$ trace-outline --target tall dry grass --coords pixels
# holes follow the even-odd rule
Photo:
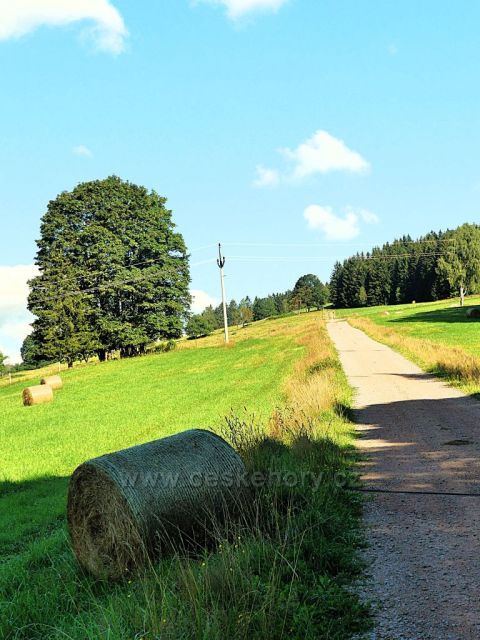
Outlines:
[[[324,318],[307,323],[301,336],[296,340],[305,350],[304,356],[296,363],[292,376],[286,381],[285,388],[288,405],[294,408],[309,418],[317,418],[325,411],[332,408],[338,401],[343,392],[334,382],[339,369],[331,342],[327,336]]]

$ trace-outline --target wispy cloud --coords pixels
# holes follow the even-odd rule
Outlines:
[[[396,56],[398,53],[398,47],[396,43],[392,42],[388,45],[388,47],[387,49],[390,56]]]
[[[358,214],[364,222],[368,224],[375,224],[379,222],[379,220],[378,216],[374,213],[370,211],[363,209],[357,210]],[[347,210],[354,210],[351,208],[347,208]]]
[[[259,188],[266,187],[271,187],[275,186],[279,183],[280,179],[280,173],[276,170],[267,168],[262,165],[258,165],[256,168],[256,177],[253,182],[254,186]]]
[[[87,158],[91,158],[93,157],[93,153],[92,152],[89,148],[84,145],[79,145],[74,147],[72,151],[75,155]]]
[[[216,307],[218,304],[218,300],[210,295],[204,291],[200,290],[191,290],[190,293],[192,297],[192,304],[191,308],[194,313],[200,313],[207,307],[211,305]]]
[[[90,22],[90,26],[82,32],[92,39],[97,50],[107,51],[117,55],[125,49],[125,40],[128,34],[124,21],[120,13],[109,0],[14,0],[0,0],[0,40],[4,40],[21,37],[43,26],[55,26],[59,27],[78,22]]]
[[[289,1],[287,0],[198,0],[196,1],[225,7],[229,18],[237,20],[249,14],[261,12],[276,12]]]
[[[30,323],[33,318],[27,310],[28,280],[38,274],[38,268],[33,265],[19,265],[15,266],[0,266],[0,350],[9,357],[11,363],[20,361],[20,349],[23,339],[31,332]]]
[[[345,241],[350,240],[356,237],[360,234],[360,222],[362,221],[368,224],[378,223],[379,219],[374,213],[363,209],[355,209],[351,207],[346,207],[342,215],[337,215],[330,206],[311,205],[305,209],[304,216],[310,229],[321,231],[327,240],[336,241]]]
[[[291,167],[282,172],[275,169],[266,169],[261,165],[257,166],[257,179],[254,186],[273,186],[273,177],[276,185],[283,181],[298,181],[317,174],[324,174],[341,171],[361,174],[370,171],[370,164],[357,152],[349,148],[344,141],[335,137],[324,130],[318,130],[313,136],[293,149],[287,148],[281,148],[279,152]],[[262,177],[267,178],[262,183]],[[268,180],[269,175],[272,180]]]

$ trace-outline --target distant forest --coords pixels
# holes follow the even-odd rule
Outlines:
[[[328,286],[320,281],[315,274],[305,274],[297,280],[293,289],[285,292],[271,294],[265,297],[255,297],[253,301],[247,296],[238,303],[233,299],[227,304],[227,320],[229,326],[240,325],[245,325],[251,322],[286,314],[294,311],[320,309],[329,302],[329,293]],[[186,332],[190,339],[208,335],[214,330],[224,326],[223,307],[221,303],[218,307],[209,306],[202,313],[191,316],[186,327]]]
[[[365,253],[358,253],[344,261],[335,263],[330,283],[330,293],[331,301],[335,307],[343,308],[433,301],[459,295],[462,303],[465,295],[480,292],[480,224],[465,224],[455,229],[442,232],[431,232],[415,241],[408,235]]]

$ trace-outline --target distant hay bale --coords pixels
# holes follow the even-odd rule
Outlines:
[[[468,309],[467,310],[466,314],[468,318],[473,318],[477,319],[480,318],[480,307],[472,307]]]
[[[48,385],[40,385],[29,387],[24,389],[23,394],[23,404],[26,406],[36,405],[45,403],[49,402],[53,400],[53,392],[52,388]]]
[[[60,376],[58,375],[53,375],[55,376],[51,376],[42,378],[40,384],[42,385],[46,385],[50,386],[53,390],[57,390],[62,388],[63,386],[63,382]]]
[[[71,543],[79,563],[97,577],[117,579],[142,566],[148,559],[186,547],[206,544],[217,523],[236,514],[246,505],[247,491],[245,487],[246,469],[240,457],[231,446],[218,436],[208,431],[194,429],[172,436],[93,459],[79,466],[73,474],[69,484],[67,516]]]

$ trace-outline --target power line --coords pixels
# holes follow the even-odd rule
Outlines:
[[[112,281],[99,285],[82,289],[73,290],[50,296],[39,301],[40,304],[53,300],[63,299],[69,297],[108,290],[124,284],[130,284],[159,276],[155,273],[151,273],[116,281]],[[268,262],[277,263],[283,262],[288,263],[311,261],[331,261],[339,258],[320,256],[230,256],[229,260],[237,262],[259,262],[264,263]],[[364,260],[384,260],[401,258],[408,259],[423,257],[435,257],[448,255],[448,252],[432,252],[428,253],[406,254],[395,254],[372,256],[356,256],[357,259]],[[201,261],[190,265],[191,268],[215,262],[214,258]],[[164,261],[161,259],[153,259],[142,263],[136,263],[137,265],[144,264],[153,264]],[[46,290],[46,287],[32,287],[32,290]],[[68,278],[61,282],[57,281],[57,284],[63,284],[69,281]],[[88,272],[88,276],[94,275],[94,272]],[[78,276],[70,279],[77,279],[84,276]]]
[[[78,295],[88,294],[93,292],[107,290],[125,284],[129,284],[158,277],[158,273],[150,274],[141,275],[134,278],[130,278],[125,280],[113,281],[95,287],[91,287],[84,289],[75,290],[64,292],[61,294],[57,294],[40,300],[40,304],[53,300],[63,299],[67,297],[72,297]],[[194,267],[206,264],[215,262],[215,259],[208,259],[189,266]],[[39,307],[37,310],[41,310]]]
[[[347,490],[365,493],[373,493],[405,495],[439,496],[458,497],[480,497],[480,493],[455,492],[439,491],[417,490],[399,490],[382,488],[362,487],[350,487],[346,487]]]
[[[326,261],[339,260],[343,258],[332,256],[229,256],[229,260],[236,261],[271,261],[276,262],[287,261]],[[361,255],[353,256],[353,258],[361,260],[384,260],[400,258],[407,259],[412,259],[422,257],[435,257],[449,255],[450,252],[431,252],[427,253],[405,254],[370,255],[363,256]]]
[[[346,243],[336,242],[314,243],[260,243],[238,242],[225,242],[223,246],[250,247],[320,247],[354,246],[361,247],[365,243]],[[412,240],[406,241],[398,241],[391,243],[385,243],[383,246],[387,245],[392,247],[409,245],[414,244],[432,243],[436,244],[441,243],[453,243],[457,241],[453,238],[449,239],[427,239],[419,241]]]
[[[327,261],[344,259],[339,257],[329,256],[321,257],[319,256],[303,257],[289,256],[230,256],[229,260],[240,261],[288,261],[294,262],[301,261]],[[357,243],[336,243],[333,245],[330,243],[224,243],[228,246],[249,247],[262,247],[307,248],[341,246],[362,246]],[[71,281],[76,281],[89,277],[91,278],[106,273],[102,270],[88,271],[84,274],[69,277],[50,281],[49,285],[63,285]],[[428,254],[424,253],[421,253],[410,256],[403,254],[391,254],[387,256],[354,256],[365,259],[387,259],[395,257],[409,258],[415,256],[420,257],[442,255],[434,253]],[[119,268],[128,269],[148,265],[153,265],[163,261],[163,258],[154,258],[142,261],[125,265]],[[191,254],[216,247],[216,243],[194,248],[187,253]],[[421,242],[455,242],[455,239],[441,239],[439,240],[426,240]],[[30,288],[33,290],[47,290],[47,288],[41,285],[35,285]],[[412,244],[416,244],[418,241],[404,241],[401,245]],[[200,262],[189,266],[193,267],[198,266],[207,262]]]
[[[104,270],[98,270],[96,271],[87,271],[83,274],[55,281],[48,283],[51,284],[63,284],[70,281],[88,277],[93,277],[97,275],[104,275]],[[156,264],[165,260],[165,258],[153,258],[144,261],[120,266],[116,265],[117,268],[129,269],[133,267]],[[216,246],[217,245],[209,245],[209,246],[197,248],[190,251],[192,253]],[[31,287],[32,290],[44,290],[47,288],[39,285]],[[183,256],[173,256],[169,255],[169,258],[180,258]],[[194,267],[204,263],[205,261],[190,266]]]

